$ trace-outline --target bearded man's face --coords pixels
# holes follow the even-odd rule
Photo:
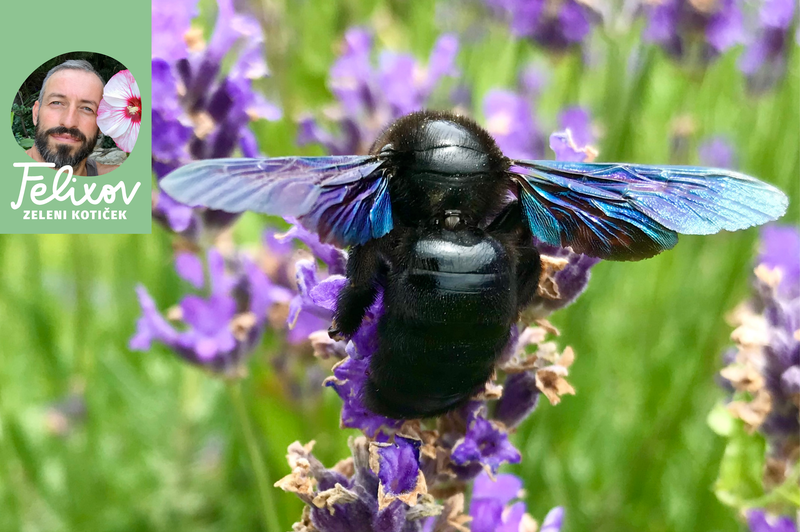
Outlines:
[[[35,145],[44,161],[54,163],[57,167],[78,165],[92,153],[100,134],[96,121],[98,108],[103,92],[103,85],[99,78],[92,73],[74,69],[63,69],[53,74],[48,80],[43,90],[44,94],[41,105],[35,103],[33,113],[35,125]]]

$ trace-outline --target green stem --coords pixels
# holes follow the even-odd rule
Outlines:
[[[228,386],[239,417],[249,453],[255,473],[261,500],[261,505],[265,527],[268,532],[277,532],[281,529],[277,516],[275,503],[273,499],[271,483],[269,477],[269,471],[260,450],[246,406],[242,397],[241,384],[237,382]]]
[[[745,502],[745,506],[752,508],[767,508],[771,506],[779,506],[787,504],[793,505],[796,510],[800,505],[800,497],[797,486],[800,479],[800,467],[795,466],[782,484],[774,488],[768,493],[756,499]]]

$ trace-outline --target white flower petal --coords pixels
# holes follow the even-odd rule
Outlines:
[[[114,108],[102,101],[98,111],[97,124],[103,133],[114,138],[123,133],[129,127],[131,120],[126,116],[124,108]]]
[[[119,148],[130,153],[136,141],[140,127],[140,120],[133,120],[129,115],[127,106],[132,98],[141,99],[137,83],[128,70],[124,70],[114,75],[105,86],[103,99],[98,109],[97,125],[103,133],[113,138]],[[138,111],[140,118],[142,110],[140,103]]]
[[[135,145],[137,140],[140,128],[140,122],[133,122],[124,134],[114,139],[118,147],[125,152],[130,153]]]
[[[121,99],[125,101],[131,97],[140,97],[138,85],[129,70],[123,70],[114,75],[108,82],[104,89],[104,99],[108,97],[113,97]]]
[[[127,98],[120,98],[115,96],[111,96],[105,93],[102,100],[106,102],[111,106],[117,108],[124,107],[129,99]]]

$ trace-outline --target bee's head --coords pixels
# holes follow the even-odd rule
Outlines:
[[[423,111],[399,119],[382,134],[373,146],[371,153],[382,154],[390,159],[393,173],[390,179],[390,192],[394,215],[406,225],[431,225],[440,223],[463,226],[478,225],[502,198],[509,185],[504,173],[508,163],[489,134],[470,119],[452,114]],[[458,221],[454,217],[453,212],[458,212]]]

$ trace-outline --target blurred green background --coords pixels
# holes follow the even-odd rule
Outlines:
[[[275,376],[269,362],[278,344],[270,336],[248,366],[249,376],[233,386],[185,364],[161,346],[148,353],[130,352],[126,346],[140,312],[133,289],[138,282],[147,286],[162,310],[176,303],[189,287],[173,272],[172,236],[154,224],[153,235],[0,236],[0,530],[32,532],[191,531],[264,530],[261,501],[237,409],[237,393],[253,425],[254,441],[264,455],[270,484],[289,472],[284,456],[288,443],[316,439],[315,454],[329,466],[347,455],[347,431],[338,430],[339,398],[329,389],[296,400]],[[732,511],[716,501],[712,489],[725,443],[705,424],[709,411],[724,395],[714,381],[730,332],[724,315],[747,296],[757,230],[684,238],[674,250],[640,263],[601,263],[595,267],[589,289],[575,304],[551,317],[563,333],[558,343],[573,346],[578,356],[569,376],[578,393],[555,407],[543,403],[512,438],[524,456],[522,464],[510,469],[524,477],[529,512],[539,519],[555,504],[567,507],[566,531],[729,531],[741,528]],[[721,134],[734,143],[740,170],[776,184],[791,196],[787,224],[800,221],[800,75],[795,44],[786,80],[761,97],[749,95],[736,64],[739,49],[722,56],[703,71],[687,69],[639,40],[641,20],[632,29],[595,34],[587,48],[598,59],[586,66],[576,54],[553,58],[527,42],[509,39],[505,25],[487,24],[481,37],[462,40],[457,63],[478,104],[488,89],[513,87],[520,68],[534,58],[546,62],[552,73],[536,113],[551,125],[564,104],[587,106],[602,132],[599,159],[661,164],[671,162],[676,118],[690,116],[695,128],[686,138],[690,163],[696,163],[696,147],[704,137]],[[353,24],[375,28],[377,47],[411,52],[424,60],[442,29],[457,29],[457,20],[437,23],[435,2],[290,0],[254,5],[264,22],[271,77],[257,85],[285,110],[282,122],[253,124],[263,151],[273,156],[297,153],[295,120],[304,112],[317,113],[333,101],[325,82],[343,32]],[[299,518],[301,505],[295,497],[272,488],[281,531]],[[265,219],[250,214],[237,227],[238,243],[255,244]],[[200,22],[214,19],[214,2],[201,2]],[[628,68],[634,51],[644,66],[633,79]]]

